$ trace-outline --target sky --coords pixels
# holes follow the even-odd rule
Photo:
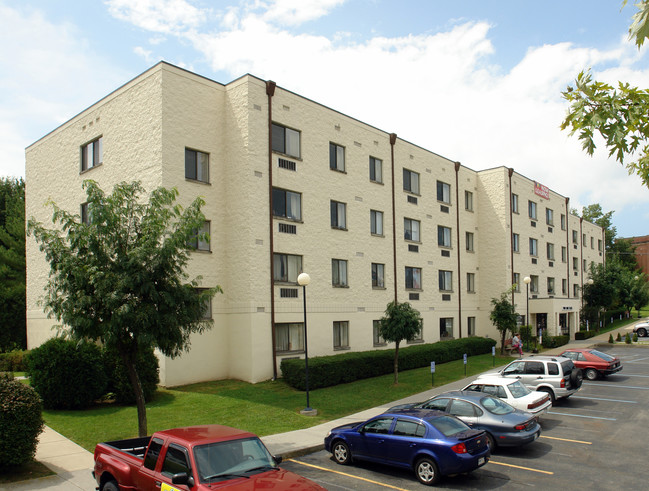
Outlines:
[[[611,158],[601,144],[592,158],[584,153],[577,138],[559,128],[569,106],[561,94],[582,69],[590,69],[597,79],[616,85],[619,79],[649,89],[648,50],[640,50],[627,38],[634,1],[622,9],[622,0],[183,0],[0,0],[0,177],[24,177],[25,148],[129,80],[163,60],[224,84],[249,73],[320,103],[475,170],[507,166],[569,198],[572,209],[599,203],[605,212],[612,211],[618,237],[649,235],[649,189]]]

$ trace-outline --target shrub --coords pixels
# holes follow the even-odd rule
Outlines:
[[[109,379],[108,384],[108,392],[115,393],[117,403],[128,405],[135,403],[135,398],[131,384],[126,371],[116,350],[106,347],[103,351],[103,359],[107,374]],[[145,401],[149,401],[153,396],[157,388],[159,381],[159,364],[158,359],[155,355],[153,349],[149,348],[142,351],[137,358],[136,365],[141,384],[144,392]]]
[[[608,343],[613,344],[614,344],[614,341],[612,333],[609,336],[609,338]]]
[[[617,333],[617,338],[615,339],[619,342],[622,341],[621,334],[620,332]]]
[[[393,373],[394,367],[394,349],[346,353],[337,355],[309,358],[309,388],[313,389],[331,386],[377,376]],[[400,371],[429,366],[432,360],[438,364],[460,359],[466,354],[471,356],[490,352],[496,341],[488,338],[471,337],[435,343],[411,346],[399,349],[399,367]],[[281,361],[281,371],[286,382],[291,386],[299,390],[305,390],[305,364],[303,359],[286,359]]]
[[[559,336],[544,336],[542,340],[543,347],[548,348],[554,348],[568,344],[569,340],[569,335],[561,335]]]
[[[29,352],[23,350],[15,350],[5,353],[0,353],[0,372],[6,372],[25,371],[24,358],[25,354]]]
[[[629,333],[627,333],[625,337],[625,343],[627,344],[631,344],[632,340],[631,342],[631,337]]]
[[[637,343],[638,341],[638,337],[637,333],[635,333],[634,332],[633,337],[632,341]]]
[[[588,339],[596,335],[597,335],[597,331],[593,330],[589,331],[579,331],[575,332],[575,340],[581,340]]]
[[[35,454],[39,435],[43,429],[42,408],[41,400],[36,392],[30,387],[8,377],[0,377],[0,469],[24,464],[30,462]]]
[[[95,400],[104,395],[107,385],[107,378],[102,361],[101,350],[97,345],[86,342],[77,342],[60,338],[52,338],[39,347],[32,350],[27,358],[27,371],[30,377],[30,383],[42,398],[44,407],[50,409],[63,409],[84,408],[90,406]]]

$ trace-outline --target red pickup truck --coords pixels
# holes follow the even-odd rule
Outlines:
[[[221,488],[255,490],[260,489],[289,490],[323,490],[324,488],[309,480],[279,467],[282,458],[272,456],[258,437],[251,433],[221,425],[206,425],[173,429],[157,432],[151,436],[96,444],[94,455],[95,464],[93,474],[100,491],[136,490],[141,491],[161,491],[174,490],[193,491],[212,490]]]

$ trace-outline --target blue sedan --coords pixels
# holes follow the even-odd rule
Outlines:
[[[342,425],[331,430],[325,438],[325,449],[332,454],[335,461],[340,464],[348,464],[356,459],[413,470],[421,483],[428,485],[434,484],[444,475],[470,472],[487,463],[490,457],[490,448],[484,431],[472,429],[458,419],[444,412],[418,409],[405,409],[382,414],[366,421]]]

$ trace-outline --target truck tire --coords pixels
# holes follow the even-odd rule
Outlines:
[[[101,491],[119,491],[119,487],[117,482],[113,480],[106,482],[101,489],[103,490]]]

